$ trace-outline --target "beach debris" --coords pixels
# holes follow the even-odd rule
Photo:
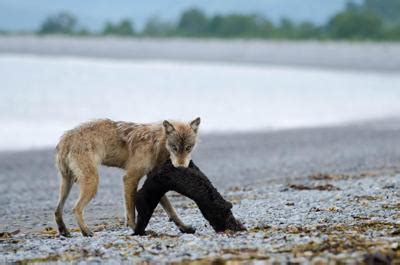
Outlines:
[[[390,184],[383,186],[383,189],[395,189],[395,185],[393,184]]]
[[[352,219],[353,218],[357,220],[366,220],[371,219],[367,216],[356,215],[352,215]]]
[[[289,188],[297,190],[312,190],[329,191],[336,191],[341,189],[331,184],[320,185],[308,186],[301,184],[291,184],[290,183]]]
[[[346,174],[337,174],[319,173],[315,173],[317,174],[309,175],[308,177],[309,179],[316,180],[342,180],[351,178],[351,176]]]
[[[316,212],[324,212],[322,211],[331,212],[339,212],[343,211],[339,208],[334,206],[333,207],[325,208],[313,207],[309,210],[311,211]]]
[[[46,227],[41,231],[39,232],[40,234],[52,236],[56,236],[58,232],[57,231],[57,230],[52,227]]]
[[[400,236],[400,228],[398,228],[394,230],[391,232],[392,237],[393,236]]]
[[[381,175],[383,173],[380,171],[364,171],[366,172],[362,172],[349,174],[342,173],[342,174],[321,173],[316,173],[308,176],[309,179],[314,180],[340,180],[357,179],[371,177],[376,177]],[[390,174],[396,174],[397,171],[393,171],[391,170],[386,173]]]
[[[353,198],[357,201],[374,201],[380,198],[376,196],[367,195],[363,195],[361,196],[356,196]]]
[[[20,230],[14,230],[16,231],[8,232],[0,232],[0,239],[11,238],[15,235],[16,235],[20,233]]]
[[[389,209],[396,210],[400,210],[400,203],[395,203],[397,204],[383,204],[382,207],[384,209],[386,209],[391,210]]]

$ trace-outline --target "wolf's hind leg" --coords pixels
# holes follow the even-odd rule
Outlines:
[[[65,202],[70,192],[71,188],[73,184],[73,179],[72,175],[62,175],[61,180],[59,195],[59,198],[56,210],[55,211],[55,219],[58,227],[59,233],[59,234],[63,236],[67,237],[71,236],[63,220],[63,210]]]
[[[166,212],[168,216],[175,224],[179,229],[181,232],[186,233],[195,233],[195,229],[192,227],[184,224],[181,220],[177,214],[175,210],[168,199],[165,194],[161,199],[160,202],[163,208]]]
[[[81,231],[84,236],[93,236],[93,233],[89,229],[85,223],[83,217],[83,212],[88,203],[93,199],[97,192],[99,180],[99,177],[96,168],[91,168],[90,170],[86,170],[83,176],[79,176],[78,179],[80,188],[80,192],[79,197],[75,205],[74,209],[74,213]]]

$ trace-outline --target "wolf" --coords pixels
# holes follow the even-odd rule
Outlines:
[[[240,222],[236,220],[231,211],[232,204],[224,199],[200,169],[191,161],[188,168],[175,168],[171,161],[167,161],[160,169],[153,170],[148,176],[142,187],[138,192],[136,205],[138,213],[138,217],[134,233],[134,235],[144,235],[146,227],[157,205],[166,192],[172,190],[190,198],[196,203],[204,217],[205,217],[216,232],[222,232],[226,230],[237,231],[242,231],[246,229]]]
[[[196,118],[189,123],[165,120],[161,123],[143,124],[127,122],[119,122],[105,119],[88,122],[66,132],[61,138],[56,148],[56,164],[61,176],[59,198],[55,212],[55,218],[60,235],[71,236],[63,220],[63,208],[72,186],[76,182],[80,187],[79,196],[73,209],[74,214],[83,236],[93,236],[93,234],[85,223],[83,217],[84,209],[97,193],[99,182],[98,166],[102,165],[124,169],[126,173],[123,178],[126,219],[126,224],[133,229],[135,228],[135,206],[137,189],[140,179],[151,171],[161,166],[170,158],[174,167],[187,167],[191,159],[191,155],[197,142],[200,118]],[[161,200],[161,204],[170,218],[183,233],[194,233],[194,229],[181,221],[167,197],[163,196]]]

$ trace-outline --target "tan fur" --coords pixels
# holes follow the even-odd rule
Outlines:
[[[123,178],[124,184],[124,193],[126,213],[126,223],[133,229],[135,225],[135,196],[140,179],[156,167],[161,166],[170,156],[175,166],[187,166],[190,160],[190,156],[197,139],[197,130],[200,122],[199,118],[190,123],[172,122],[165,121],[161,124],[140,124],[114,121],[106,119],[86,123],[65,133],[57,146],[56,163],[61,175],[60,194],[55,216],[60,234],[68,237],[69,233],[63,221],[62,214],[63,208],[73,183],[77,182],[80,187],[79,197],[74,208],[74,213],[83,235],[91,237],[92,233],[88,228],[83,219],[83,212],[85,207],[96,194],[99,182],[97,167],[102,165],[121,168],[126,170],[126,174]],[[161,200],[161,204],[167,212],[169,217],[174,221],[181,230],[191,230],[179,218],[166,197]]]

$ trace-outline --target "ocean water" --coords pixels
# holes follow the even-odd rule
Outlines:
[[[131,61],[66,57],[44,57],[23,55],[3,54],[0,59],[0,150],[16,150],[54,146],[64,131],[84,121],[105,117],[113,119],[140,122],[160,121],[164,119],[189,120],[198,116],[202,118],[201,130],[205,133],[214,132],[265,130],[317,126],[333,125],[371,119],[400,116],[400,73],[344,71],[242,64],[159,61],[152,60],[140,61]]]

